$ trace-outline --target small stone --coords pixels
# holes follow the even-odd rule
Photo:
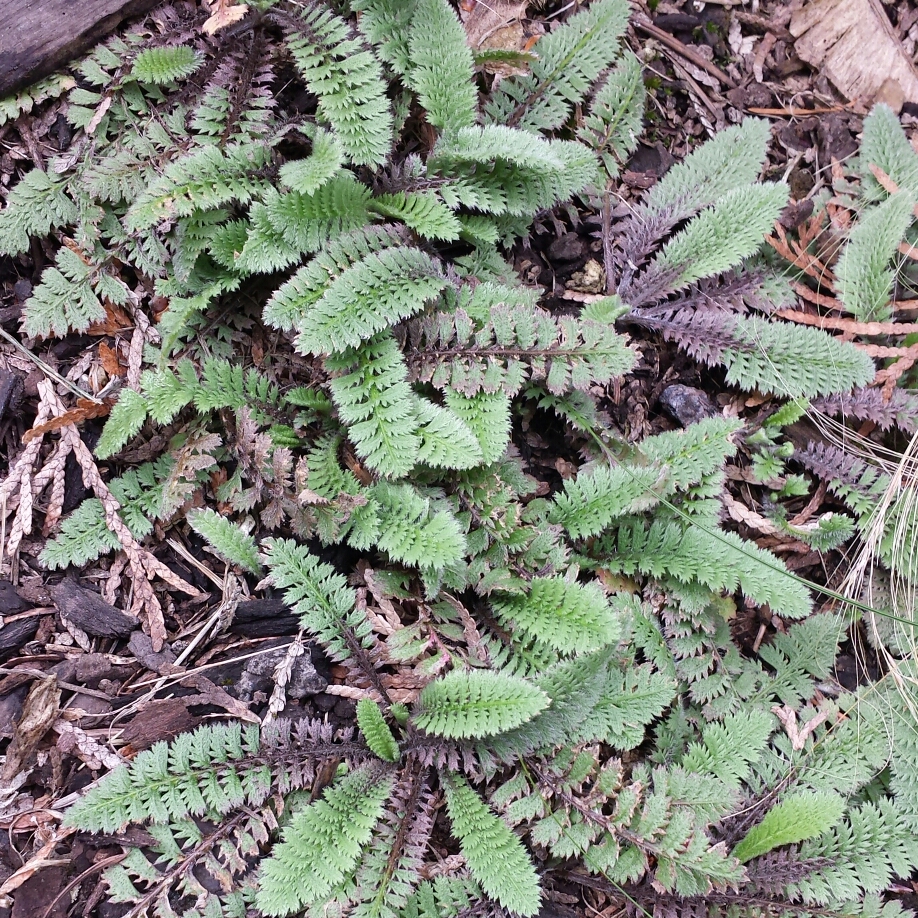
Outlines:
[[[683,426],[687,427],[705,418],[715,416],[717,410],[708,395],[702,390],[684,385],[676,384],[668,387],[664,390],[659,399],[660,405],[666,412]]]
[[[605,292],[606,284],[605,272],[601,264],[594,259],[590,259],[585,264],[582,270],[574,273],[571,277],[566,286],[570,289],[581,292],[598,294]]]
[[[13,287],[14,294],[16,298],[20,303],[25,301],[31,296],[33,287],[30,281],[24,278],[16,281]]]
[[[570,263],[575,262],[581,259],[584,253],[584,242],[576,233],[566,233],[554,241],[549,247],[548,252],[549,257],[553,262]]]
[[[342,720],[346,721],[351,720],[355,717],[356,703],[353,699],[340,697],[333,710],[335,715]]]
[[[276,667],[286,659],[287,647],[281,646],[263,654],[250,658],[237,684],[238,697],[244,700],[251,699],[258,690],[265,690],[273,684],[273,675]],[[286,688],[286,695],[291,698],[300,699],[323,692],[328,682],[317,672],[308,649],[294,660]]]
[[[323,693],[316,696],[312,702],[316,709],[322,713],[330,713],[337,703],[339,697],[325,693]]]

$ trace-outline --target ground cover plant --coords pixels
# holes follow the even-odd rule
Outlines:
[[[59,493],[71,452],[95,494],[64,519],[52,495],[42,562],[52,570],[107,560],[106,596],[141,617],[155,652],[166,644],[168,597],[198,592],[144,544],[155,526],[194,534],[252,586],[277,591],[338,669],[338,693],[357,700],[354,726],[276,716],[299,642],[282,663],[265,725],[207,725],[147,751],[103,778],[66,812],[67,826],[105,834],[139,823],[147,833],[107,875],[108,898],[138,916],[348,915],[363,916],[535,915],[571,882],[603,890],[635,914],[901,914],[882,894],[918,862],[915,738],[906,690],[883,681],[844,693],[831,676],[848,613],[815,610],[812,592],[775,556],[723,527],[724,465],[741,447],[756,449],[761,473],[801,399],[842,398],[874,379],[871,355],[822,331],[780,319],[793,297],[788,275],[761,251],[788,198],[784,184],[760,181],[769,129],[753,118],[722,132],[668,172],[618,228],[606,258],[608,294],[574,311],[548,310],[516,274],[507,252],[549,208],[575,197],[603,211],[641,131],[644,92],[639,61],[621,45],[629,10],[621,0],[597,0],[539,41],[537,53],[473,53],[447,0],[359,0],[350,8],[263,2],[209,32],[193,7],[164,6],[140,30],[101,46],[81,65],[67,115],[83,134],[61,161],[23,176],[0,216],[0,250],[14,256],[49,234],[61,243],[23,312],[26,336],[61,336],[103,323],[130,329],[109,364],[122,384],[117,398],[72,398],[46,382],[27,445],[0,487],[9,511],[9,553],[30,532],[38,498]],[[601,409],[604,389],[633,370],[635,328],[662,335],[735,388],[788,402],[755,439],[739,420],[720,416],[631,443],[608,426]],[[539,494],[519,447],[519,427],[536,412],[554,413],[580,449],[576,473]],[[728,626],[740,603],[763,608],[783,626],[756,654],[740,654]],[[827,519],[807,534],[814,544],[834,545],[854,532]],[[74,425],[108,415],[91,454]],[[485,69],[496,62],[519,70],[494,84]],[[144,463],[118,461],[143,443]],[[259,355],[239,349],[259,334]]]

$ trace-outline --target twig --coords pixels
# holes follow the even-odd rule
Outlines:
[[[62,376],[40,358],[11,335],[4,329],[0,327],[0,336],[34,363],[49,377],[79,397],[89,400],[97,404],[101,404],[101,399],[87,392]]]
[[[751,107],[745,110],[749,113],[759,115],[774,117],[806,117],[809,115],[834,113],[847,110],[848,105],[837,104],[837,105],[812,108],[795,107],[791,106],[780,108],[773,108]]]
[[[655,38],[670,49],[695,65],[704,70],[724,84],[731,88],[736,88],[736,83],[718,67],[697,53],[670,34],[649,22],[636,19],[633,24],[638,29]]]

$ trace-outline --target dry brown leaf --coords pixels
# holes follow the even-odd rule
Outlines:
[[[118,356],[117,350],[111,347],[104,342],[100,342],[98,352],[101,365],[109,377],[122,377],[125,373],[125,369],[122,365]]]
[[[99,402],[93,402],[87,399],[78,399],[76,407],[39,425],[33,427],[24,433],[22,439],[24,443],[28,443],[35,438],[70,425],[74,425],[89,419],[107,416],[110,412],[114,400],[110,399]]]
[[[122,309],[106,299],[103,304],[106,313],[105,318],[97,322],[92,323],[87,330],[87,334],[95,336],[108,336],[131,329],[134,323],[128,314]]]
[[[522,21],[526,13],[527,3],[514,0],[490,0],[486,2],[472,0],[462,5],[463,19],[469,46],[475,51],[499,51],[528,52],[534,41],[523,28]],[[484,70],[506,76],[526,72],[525,68],[509,63],[492,62],[485,65]]]
[[[723,497],[723,501],[729,515],[738,522],[764,535],[774,535],[781,534],[779,527],[767,518],[751,510],[726,492]]]
[[[55,677],[35,681],[24,702],[22,713],[7,751],[3,770],[0,774],[0,782],[6,783],[18,775],[38,744],[57,719],[60,708],[60,691]]]
[[[816,727],[828,718],[828,712],[824,710],[817,714],[803,725],[801,729],[798,725],[796,711],[785,704],[784,706],[773,706],[772,710],[784,726],[794,750],[801,750],[805,748],[807,739]]]
[[[58,831],[54,831],[51,837],[27,862],[8,877],[0,886],[0,896],[5,896],[17,889],[30,878],[44,867],[59,864],[59,860],[54,853],[57,846],[63,840],[76,832],[76,828],[72,827]]]
[[[207,5],[212,14],[203,24],[202,29],[207,34],[212,35],[223,28],[241,20],[249,10],[248,4],[237,4],[232,0],[211,0]]]
[[[879,100],[893,103],[897,97],[902,101],[918,102],[918,72],[904,51],[879,0],[811,0],[793,15],[789,28],[796,39],[795,50],[800,58],[823,72],[845,97],[867,105]]]
[[[101,102],[87,125],[85,130],[87,135],[92,135],[104,117],[113,102],[113,95],[106,95]]]

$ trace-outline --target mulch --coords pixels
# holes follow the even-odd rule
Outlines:
[[[118,733],[121,754],[139,751],[224,712],[256,720],[265,713],[271,692],[271,649],[286,646],[297,632],[297,621],[277,599],[248,599],[239,604],[231,625],[188,649],[220,604],[222,572],[217,565],[210,579],[163,541],[156,549],[161,560],[208,595],[207,603],[176,605],[166,621],[172,644],[155,653],[136,620],[103,600],[92,569],[50,574],[37,561],[43,537],[35,532],[24,540],[14,566],[3,557],[0,578],[0,738],[7,755],[0,788],[0,918],[117,917],[119,909],[100,901],[101,850],[89,849],[73,835],[48,848],[62,806],[90,780],[92,768],[105,768],[106,741]],[[769,118],[774,136],[766,175],[789,181],[794,199],[804,201],[831,181],[831,165],[854,154],[865,108],[840,98],[826,78],[797,58],[788,23],[803,0],[738,4],[663,1],[637,10],[628,41],[645,59],[650,86],[646,137],[623,175],[620,204],[624,209],[677,161],[714,132],[751,114]],[[734,401],[737,412],[753,418],[762,405],[726,391],[718,374],[706,372],[665,344],[649,339],[639,341],[642,357],[632,376],[609,390],[603,409],[631,440],[678,425],[686,416]],[[0,11],[0,91],[52,67],[120,22],[118,10],[136,12],[150,2],[43,0],[9,0]],[[514,255],[525,278],[544,287],[558,309],[572,308],[569,292],[591,293],[593,265],[602,261],[599,218],[567,208],[540,224]],[[52,102],[0,127],[0,199],[25,171],[66,150],[74,137],[62,115],[62,102]],[[22,450],[22,437],[34,420],[40,369],[0,341],[0,467]],[[577,467],[576,447],[552,418],[537,411],[524,420],[516,435],[530,469],[548,493]],[[27,257],[0,259],[0,328],[17,337],[22,307],[54,252],[36,241]],[[335,674],[317,652],[300,657],[288,707],[345,721],[353,717],[353,703],[323,691]],[[45,362],[66,374],[92,342],[83,335],[33,344]],[[914,57],[918,40],[918,17],[910,0],[886,7],[905,52]],[[833,572],[815,552],[788,550],[783,556],[800,574],[833,583]],[[741,647],[753,648],[772,624],[743,609],[732,626]],[[82,6],[82,17],[98,17],[90,28],[71,26],[61,35],[55,5]],[[87,495],[76,463],[67,473],[65,508],[72,509]],[[839,678],[853,686],[862,676],[851,654],[841,660]],[[901,119],[909,132],[918,128],[918,107],[905,103]],[[565,5],[551,2],[529,16],[550,18]],[[89,446],[102,425],[90,419],[81,433]],[[748,502],[751,492],[738,478],[735,499]],[[761,535],[737,521],[738,531],[754,538]]]

